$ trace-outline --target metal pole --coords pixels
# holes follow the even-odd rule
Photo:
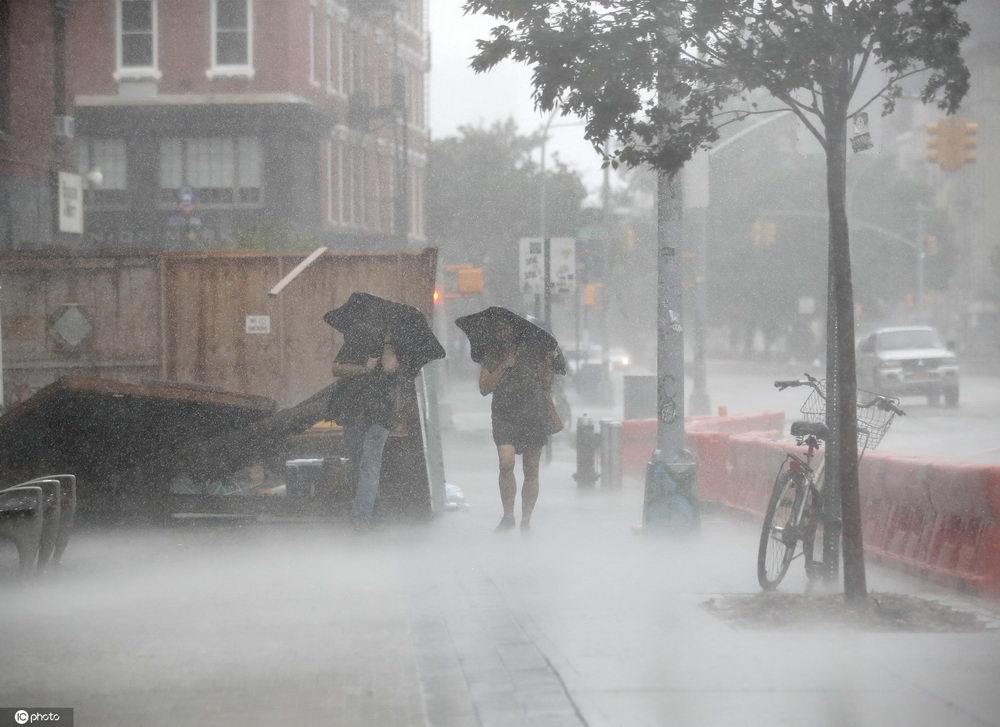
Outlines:
[[[657,358],[657,446],[647,466],[643,510],[643,527],[647,529],[692,530],[698,528],[698,516],[695,481],[695,464],[685,458],[683,449],[684,395],[683,328],[681,322],[682,283],[681,256],[683,192],[679,173],[671,177],[661,172],[658,177],[657,228],[658,232]]]
[[[684,412],[683,329],[681,323],[681,235],[683,194],[678,175],[672,178],[661,172],[658,176],[658,200],[657,219],[658,241],[657,330],[657,448],[666,462],[677,461],[683,446],[683,424]]]
[[[924,310],[925,284],[925,257],[926,253],[925,248],[926,235],[924,209],[922,205],[918,205],[916,211],[917,230],[916,251],[916,297],[917,297],[915,309],[922,314]]]
[[[822,510],[823,514],[823,533],[822,578],[829,583],[837,582],[839,576],[842,521],[841,512],[841,494],[839,470],[839,454],[842,429],[839,411],[838,386],[837,382],[838,320],[835,291],[834,268],[831,250],[828,254],[828,285],[826,339],[826,423],[831,434],[823,466]]]
[[[546,327],[550,332],[552,331],[551,308],[551,295],[553,285],[551,281],[551,239],[546,236],[543,240],[544,278],[544,322]]]
[[[0,413],[5,409],[4,382],[3,353],[2,315],[2,312],[0,312]]]
[[[690,412],[697,415],[710,414],[710,402],[707,389],[706,354],[706,314],[707,246],[706,242],[709,206],[709,156],[707,152],[697,152],[684,170],[684,200],[687,213],[694,213],[696,254],[695,267],[695,298],[693,308],[693,387],[689,403]]]

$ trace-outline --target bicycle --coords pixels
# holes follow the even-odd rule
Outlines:
[[[780,391],[795,387],[807,386],[813,389],[800,409],[804,419],[793,422],[790,431],[798,446],[806,446],[805,458],[789,452],[780,466],[766,512],[759,543],[757,569],[758,581],[762,589],[769,591],[778,587],[796,556],[796,550],[801,542],[807,577],[812,577],[822,568],[822,560],[814,557],[816,534],[822,520],[822,505],[820,497],[823,483],[823,463],[814,469],[812,462],[822,443],[829,440],[830,432],[825,423],[826,405],[824,382],[806,373],[804,380],[775,381],[774,386]],[[906,414],[898,407],[899,399],[858,390],[857,421],[859,461],[866,450],[876,448],[888,430],[895,416]]]

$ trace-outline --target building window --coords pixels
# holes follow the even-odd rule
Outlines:
[[[83,175],[99,169],[103,179],[100,185],[88,185],[84,191],[84,201],[86,205],[94,207],[124,207],[128,205],[127,179],[127,163],[126,144],[123,139],[97,139],[79,138],[76,145],[77,157],[77,167]]]
[[[117,37],[117,69],[114,79],[133,78],[148,78],[159,79],[161,75],[158,69],[157,46],[157,0],[118,0],[116,7]]]
[[[259,140],[254,137],[204,137],[200,138],[163,138],[160,142],[160,201],[165,204],[175,203],[177,190],[188,185],[194,190],[195,204],[201,206],[253,206],[261,203],[261,154]]]
[[[253,77],[253,56],[252,49],[253,23],[252,0],[211,0],[212,66],[206,74],[210,77],[239,75]]]
[[[415,30],[422,30],[423,24],[423,4],[424,0],[405,0],[403,7],[403,21]]]

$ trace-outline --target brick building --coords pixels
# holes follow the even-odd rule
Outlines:
[[[66,14],[69,9],[69,0],[0,0],[0,250],[10,250],[55,245],[73,248],[80,241],[77,233],[60,233],[56,205],[60,171],[69,172],[73,168],[69,136],[72,132],[72,99],[67,89],[64,59]]]
[[[78,166],[83,173],[100,168],[103,184],[87,191],[85,246],[92,248],[280,247],[289,241],[310,238],[338,248],[400,247],[423,240],[423,174],[426,144],[425,82],[428,66],[425,0],[76,0],[70,22],[69,47],[75,89]]]

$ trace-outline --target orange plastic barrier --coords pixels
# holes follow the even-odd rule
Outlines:
[[[685,439],[687,448],[694,454],[698,467],[698,499],[718,500],[728,485],[729,471],[729,436],[721,432],[692,430],[688,428]]]
[[[868,554],[881,562],[940,583],[1000,598],[1000,466],[952,464],[875,452],[866,454],[860,470],[864,545]],[[702,496],[734,508],[760,515],[766,508],[777,469],[785,451],[802,451],[790,441],[770,442],[759,433],[729,436],[729,478]]]
[[[866,552],[883,563],[952,586],[1000,599],[1000,466],[938,462],[869,451],[860,464],[863,534]],[[782,412],[766,412],[752,415],[691,417],[686,422],[686,445],[697,458],[699,498],[761,516],[767,507],[778,469],[787,452],[803,453],[803,449],[789,440],[774,441],[785,426]],[[622,421],[622,460],[624,472],[641,475],[655,446],[656,420]],[[823,454],[822,448],[813,463],[818,467]]]
[[[784,413],[780,411],[770,411],[757,414],[732,416],[694,416],[685,418],[685,433],[689,435],[698,432],[721,432],[727,434],[739,434],[756,431],[784,430]],[[655,419],[642,419],[640,420],[623,420],[621,434],[621,458],[623,473],[627,475],[642,475],[656,444],[656,431],[657,423]]]

